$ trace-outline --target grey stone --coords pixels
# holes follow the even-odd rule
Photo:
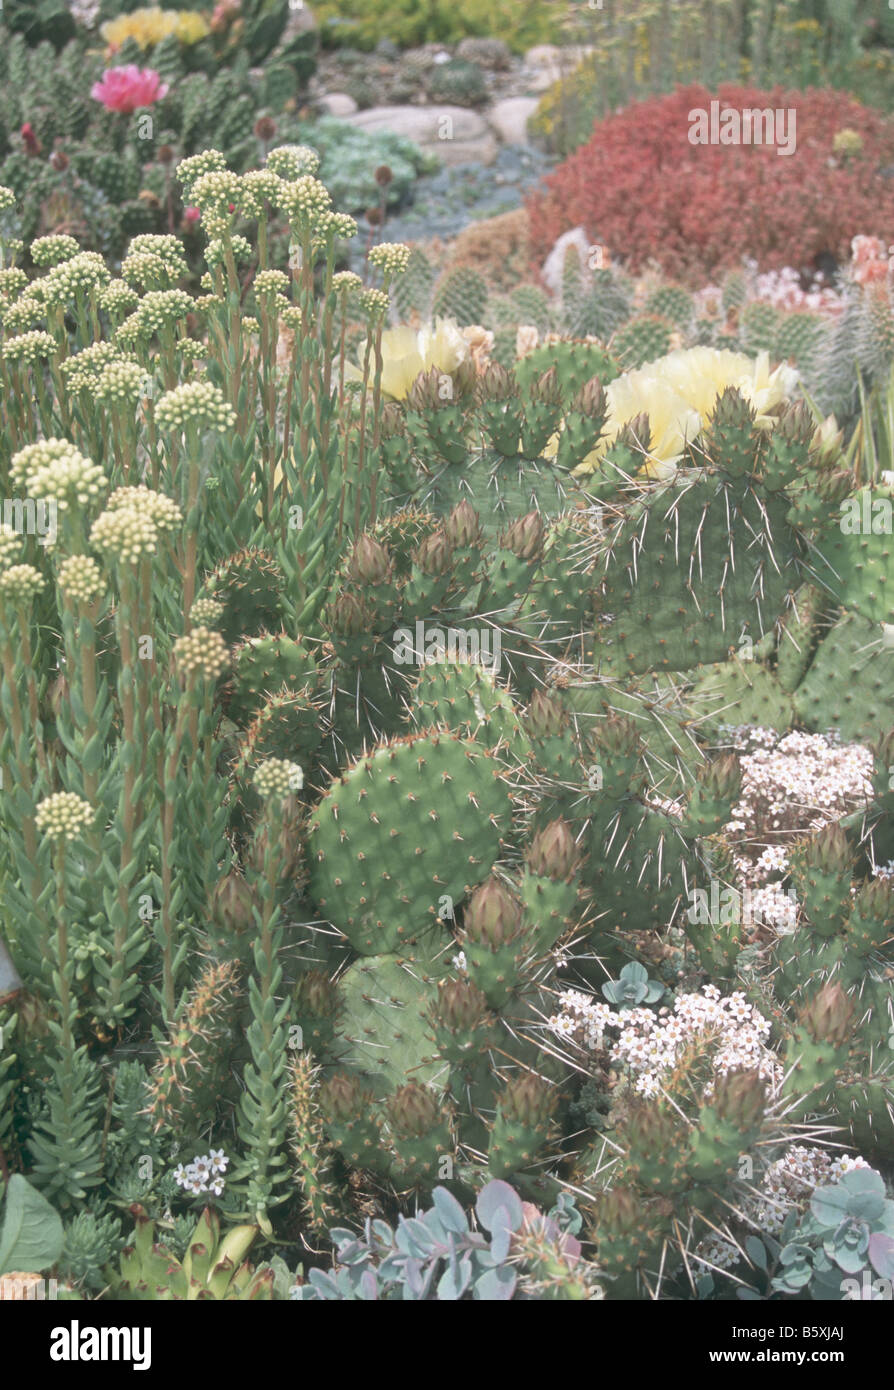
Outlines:
[[[496,158],[497,144],[489,127],[480,115],[465,108],[449,105],[429,105],[425,106],[381,106],[360,112],[348,118],[351,124],[368,131],[390,130],[415,142],[428,152],[435,154],[447,165],[475,162],[489,164]]]
[[[318,104],[328,114],[334,117],[343,118],[356,114],[358,110],[358,104],[348,93],[336,92],[321,96],[318,100]]]
[[[538,98],[521,96],[504,99],[494,104],[486,114],[489,123],[504,144],[523,144],[528,142],[527,120],[537,110]]]
[[[530,67],[557,67],[561,61],[562,50],[554,44],[542,44],[533,47],[526,51],[524,58],[525,64]]]

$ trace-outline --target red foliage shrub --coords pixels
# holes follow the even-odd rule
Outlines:
[[[546,190],[529,198],[532,252],[541,262],[560,233],[579,225],[636,271],[653,257],[671,277],[699,281],[750,256],[763,269],[812,266],[825,254],[845,261],[852,236],[861,232],[894,241],[894,121],[836,91],[769,92],[726,85],[713,93],[698,85],[635,104],[595,125],[591,139],[546,178]],[[794,109],[795,151],[785,156],[773,144],[690,144],[691,110],[709,111],[712,98],[724,108]],[[835,153],[834,136],[844,128],[857,132],[863,144],[856,153]],[[785,117],[783,136],[791,131],[791,117]]]

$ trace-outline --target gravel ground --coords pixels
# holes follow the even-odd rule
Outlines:
[[[422,242],[435,238],[448,242],[471,222],[496,216],[514,209],[522,204],[525,191],[537,183],[556,163],[554,158],[530,146],[501,146],[494,163],[487,166],[472,164],[445,168],[434,174],[421,177],[414,187],[412,202],[390,216],[383,230],[382,241]],[[356,270],[363,264],[364,250],[359,238],[352,245],[352,268]]]

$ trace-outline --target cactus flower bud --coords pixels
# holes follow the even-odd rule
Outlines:
[[[757,1070],[733,1071],[719,1077],[714,1087],[713,1104],[721,1117],[733,1123],[740,1131],[745,1132],[755,1127],[763,1116],[767,1099],[765,1083]]]
[[[575,868],[578,858],[577,846],[572,832],[567,822],[557,818],[537,833],[526,853],[526,860],[531,872],[538,876],[556,880],[567,880]]]
[[[818,474],[815,485],[818,495],[826,502],[830,504],[838,503],[851,493],[853,486],[853,475],[848,470],[825,470]]]
[[[477,545],[482,537],[480,518],[468,501],[464,499],[453,508],[445,523],[445,531],[449,544],[455,548],[464,548]]]
[[[439,1124],[442,1118],[436,1097],[428,1088],[411,1082],[397,1090],[386,1102],[386,1109],[391,1127],[399,1138],[411,1139],[425,1137]]]
[[[476,889],[469,901],[464,914],[464,925],[466,933],[471,940],[481,942],[495,949],[512,940],[520,932],[522,920],[522,910],[518,901],[497,877],[491,877]]]
[[[852,1001],[839,984],[827,983],[819,992],[799,1013],[798,1020],[817,1044],[825,1042],[836,1048],[846,1045],[853,1033],[854,1009]]]
[[[223,928],[236,933],[241,933],[248,930],[254,922],[253,908],[255,901],[254,894],[244,878],[236,872],[229,872],[218,882],[212,895],[210,907],[213,920]]]
[[[651,426],[647,412],[642,412],[626,422],[615,438],[613,447],[622,448],[627,448],[633,451],[643,451],[649,448],[651,437]]]
[[[512,524],[501,537],[501,545],[523,561],[534,561],[540,559],[543,553],[544,527],[542,518],[537,511],[531,511]]]
[[[789,406],[779,419],[776,430],[787,443],[805,443],[816,442],[821,431],[814,428],[814,422],[805,401],[799,401]]]
[[[890,879],[875,878],[867,881],[861,886],[854,900],[854,910],[867,920],[874,920],[879,923],[894,924],[894,880]]]
[[[607,1191],[599,1201],[597,1231],[604,1231],[606,1235],[622,1236],[637,1232],[642,1225],[644,1214],[642,1198],[630,1188],[616,1186]]]
[[[600,722],[595,733],[595,741],[598,749],[608,755],[613,755],[626,758],[637,755],[640,750],[640,738],[635,722],[623,716],[610,716]]]
[[[396,402],[387,402],[382,409],[380,420],[380,435],[383,440],[403,436],[405,432],[403,411]]]
[[[817,465],[821,466],[839,458],[842,452],[843,434],[834,415],[828,415],[821,425],[815,428],[811,437],[811,451]],[[798,405],[803,412],[804,430],[812,423],[805,401]]]
[[[743,397],[735,387],[727,386],[720,395],[713,410],[712,421],[716,428],[726,428],[743,431],[749,428],[755,417],[755,412],[748,400]]]
[[[530,393],[531,401],[557,407],[561,405],[561,389],[557,370],[555,366],[537,377],[532,384]]]
[[[666,1155],[674,1146],[679,1134],[679,1122],[669,1110],[652,1102],[642,1102],[632,1105],[624,1130],[624,1137],[629,1153],[637,1156]]]
[[[449,393],[446,397],[442,394],[441,383],[442,374],[437,367],[432,366],[429,370],[420,372],[414,380],[408,393],[407,402],[411,409],[418,412],[435,411],[453,403],[453,392],[451,380]]]
[[[602,417],[606,412],[605,394],[601,382],[597,377],[592,377],[576,394],[572,403],[572,410],[593,419]]]
[[[440,982],[434,1013],[438,1021],[452,1032],[466,1032],[474,1029],[490,1017],[487,1001],[482,991],[472,981],[457,979]]]
[[[450,568],[453,561],[453,551],[444,528],[440,527],[426,537],[415,552],[414,561],[427,576],[435,577],[445,574]]]
[[[320,1108],[325,1119],[331,1123],[347,1123],[366,1114],[373,1103],[373,1093],[365,1089],[356,1077],[341,1071],[329,1077],[320,1088],[319,1095]]]
[[[737,801],[741,788],[742,778],[738,759],[733,753],[716,759],[702,766],[699,775],[699,780],[704,791],[718,800],[730,803]]]
[[[498,1100],[498,1111],[505,1123],[521,1125],[528,1129],[541,1129],[548,1121],[555,1110],[557,1102],[557,1093],[552,1085],[534,1072],[525,1071],[516,1076],[508,1082]]]
[[[524,720],[525,729],[531,738],[542,739],[562,734],[568,722],[566,712],[559,698],[544,691],[537,689],[532,696]]]
[[[852,854],[846,833],[839,824],[834,823],[825,827],[815,835],[807,837],[798,843],[796,852],[798,865],[806,869],[815,867],[825,872],[832,872],[850,878]]]
[[[301,973],[296,980],[293,997],[299,1013],[311,1019],[332,1019],[338,1014],[341,998],[337,984],[323,971],[312,970]]]
[[[368,534],[360,536],[354,547],[348,567],[348,576],[354,582],[360,585],[378,585],[387,581],[391,574],[391,562],[387,551],[383,545]]]
[[[329,612],[333,631],[336,635],[346,637],[358,636],[369,630],[370,618],[365,606],[357,596],[345,590],[338,597]]]
[[[497,363],[491,362],[479,376],[478,381],[479,392],[482,399],[498,403],[506,402],[517,396],[517,383],[511,374],[503,367]]]

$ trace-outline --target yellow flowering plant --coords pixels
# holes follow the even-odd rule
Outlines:
[[[425,325],[418,330],[403,324],[384,331],[381,336],[382,373],[380,386],[384,394],[394,400],[405,400],[417,375],[433,367],[450,376],[469,356],[469,345],[455,322],[449,319],[436,319],[433,323]],[[359,367],[347,362],[345,369],[346,380],[361,381],[364,375]]]
[[[198,11],[166,11],[157,6],[139,8],[102,25],[100,31],[102,37],[112,51],[117,50],[128,39],[132,39],[144,50],[153,47],[173,33],[183,45],[190,46],[207,37],[211,33],[210,25],[204,14]]]
[[[605,452],[627,423],[644,413],[649,418],[649,439],[641,441],[649,456],[643,469],[647,476],[663,477],[672,473],[687,444],[693,442],[711,419],[717,400],[728,387],[735,387],[755,409],[757,428],[771,428],[774,409],[790,398],[799,374],[786,364],[771,370],[766,351],[755,358],[727,350],[702,346],[676,351],[617,378],[606,387],[608,410],[605,434],[599,445],[575,471],[582,476],[596,471]]]

